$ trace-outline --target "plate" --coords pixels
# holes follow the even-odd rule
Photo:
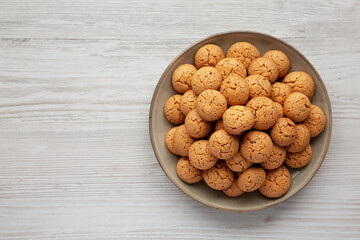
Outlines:
[[[293,196],[298,192],[308,183],[318,170],[324,160],[329,144],[331,136],[331,107],[330,102],[326,88],[321,78],[313,66],[298,50],[281,40],[271,36],[260,33],[252,32],[230,32],[213,35],[191,46],[185,50],[172,61],[162,75],[155,89],[151,103],[149,119],[149,126],[151,142],[157,159],[161,167],[174,184],[191,197],[204,204],[218,209],[234,211],[254,211],[267,208],[283,202]],[[325,129],[319,136],[311,139],[311,144],[313,151],[312,161],[306,166],[300,169],[289,169],[291,174],[292,180],[289,191],[281,197],[276,199],[269,199],[263,196],[257,191],[245,194],[235,198],[228,197],[221,191],[214,190],[207,186],[204,181],[191,185],[181,181],[176,172],[176,165],[179,157],[167,150],[164,142],[164,138],[168,130],[175,126],[166,120],[163,110],[164,106],[167,99],[176,93],[171,84],[171,77],[174,70],[179,66],[186,63],[194,64],[194,56],[196,51],[202,46],[209,43],[215,44],[221,47],[225,53],[233,43],[243,41],[249,42],[256,46],[262,55],[269,50],[275,49],[283,51],[290,59],[292,66],[290,71],[303,71],[309,73],[314,80],[316,86],[316,90],[311,102],[321,108],[326,116],[327,120]]]

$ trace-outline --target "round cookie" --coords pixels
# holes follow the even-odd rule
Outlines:
[[[223,190],[224,194],[228,196],[229,197],[236,197],[241,195],[245,192],[241,190],[237,182],[237,180],[234,180],[234,181],[230,187],[226,189]]]
[[[218,90],[220,87],[223,79],[222,78],[220,73],[216,68],[212,67],[204,67],[196,71],[192,78],[191,82],[191,86],[195,94],[198,95],[202,92],[208,89]]]
[[[231,46],[230,47],[227,52],[226,57],[230,58],[234,58],[243,64],[245,68],[248,68],[251,62],[255,59],[259,57],[260,57],[260,53],[258,49],[253,45],[247,42],[238,42],[236,43],[235,43]]]
[[[285,163],[288,167],[293,168],[300,168],[305,166],[311,161],[312,155],[312,149],[310,144],[308,144],[305,149],[305,150],[302,151],[297,153],[287,153]]]
[[[251,192],[256,190],[260,188],[260,187],[264,182],[266,177],[266,173],[265,172],[262,168],[258,167],[251,167],[239,175],[237,182],[239,186],[240,190],[244,191],[245,192]]]
[[[244,105],[248,101],[249,95],[249,88],[248,84],[245,79],[237,75],[232,75],[223,80],[220,88],[220,92],[224,95],[227,100],[229,105]]]
[[[223,120],[221,119],[220,119],[216,121],[215,127],[215,131],[219,130],[223,130],[224,128],[223,124]]]
[[[283,165],[278,168],[273,170],[267,170],[266,173],[266,178],[264,183],[263,184],[259,189],[260,193],[266,197],[271,198],[277,198],[282,196],[287,192],[290,187],[291,181],[291,176],[287,168]]]
[[[203,171],[203,178],[205,182],[206,182],[208,186],[216,190],[222,190],[226,189],[230,187],[234,181],[235,177],[233,172],[229,169],[223,161],[218,161],[212,168]]]
[[[246,107],[250,108],[252,111],[255,117],[255,122],[253,128],[259,130],[266,130],[273,126],[277,120],[277,116],[276,109],[271,99],[264,97],[258,97],[251,99],[246,105]]]
[[[191,165],[189,160],[188,157],[182,157],[178,160],[177,165],[177,174],[181,180],[189,184],[197,183],[198,182],[202,180],[202,171],[198,169],[197,169]]]
[[[253,75],[249,76],[245,79],[247,82],[249,86],[249,98],[262,97],[266,97],[270,98],[272,90],[272,88],[271,84],[268,79],[260,75]]]
[[[212,167],[216,164],[218,160],[215,156],[210,153],[209,148],[209,141],[207,140],[199,140],[192,144],[189,150],[189,158],[191,165],[198,169],[203,170],[204,170],[208,169]]]
[[[279,50],[269,50],[262,56],[268,58],[269,58],[274,61],[278,68],[279,72],[279,78],[283,78],[288,72],[291,67],[291,64],[290,60],[285,53]]]
[[[174,142],[173,141],[176,130],[179,127],[177,126],[172,128],[167,132],[167,134],[165,136],[165,144],[168,150],[174,154],[177,154],[178,155],[176,151],[174,146]]]
[[[294,127],[296,127],[296,137],[294,142],[286,147],[286,150],[291,153],[294,153],[303,151],[310,142],[310,138],[311,138],[309,129],[303,124],[298,124]]]
[[[243,157],[247,160],[254,163],[259,163],[269,160],[267,159],[271,156],[273,145],[273,143],[269,135],[264,132],[258,131],[250,131],[245,134],[242,140],[240,150]]]
[[[283,107],[284,115],[289,118],[295,122],[301,122],[305,120],[309,116],[311,108],[311,104],[309,99],[308,98],[308,97],[301,93],[297,92],[293,92],[285,99]]]
[[[189,149],[192,144],[196,141],[195,138],[191,137],[191,136],[186,130],[185,124],[182,124],[184,125],[180,125],[176,130],[173,139],[173,144],[175,152],[179,155],[184,156],[188,156]]]
[[[282,118],[283,116],[283,108],[281,104],[277,102],[273,102],[274,105],[276,110],[275,113],[277,114],[275,114],[277,119]]]
[[[168,120],[169,121],[174,124],[181,124],[184,122],[185,118],[184,114],[181,112],[180,107],[180,100],[182,96],[178,94],[171,96],[166,102],[164,107],[164,111],[165,115]]]
[[[225,58],[225,55],[222,49],[218,46],[214,44],[207,44],[199,48],[195,54],[194,60],[195,66],[199,69],[205,66],[212,66],[214,67],[221,59]]]
[[[268,160],[264,162],[261,163],[261,167],[262,167],[269,170],[275,169],[279,167],[284,163],[286,156],[286,149],[283,147],[282,147],[275,144],[274,143],[272,152]]]
[[[185,126],[187,131],[192,137],[197,138],[202,138],[209,134],[212,129],[212,123],[204,120],[200,116],[196,110],[195,109],[191,111],[190,111],[186,117],[185,120]]]
[[[268,79],[271,83],[275,82],[277,80],[279,73],[278,69],[274,61],[268,58],[263,57],[259,57],[251,62],[250,67],[249,65],[248,71],[249,75],[261,75]]]
[[[240,77],[245,78],[247,75],[247,71],[243,64],[235,59],[236,58],[224,58],[217,63],[215,67],[221,74],[223,79],[225,79],[229,76],[235,74],[235,75],[239,75]]]
[[[209,140],[209,148],[211,153],[215,156],[220,159],[227,159],[231,158],[237,154],[239,150],[239,140],[238,138],[227,133],[227,132],[223,130],[219,130],[214,132],[211,136]]]
[[[286,146],[291,144],[296,140],[297,134],[297,129],[295,124],[291,119],[287,118],[279,118],[271,129],[270,132],[271,137],[275,144],[276,144],[280,146]]]
[[[196,67],[191,64],[183,64],[176,68],[172,75],[172,83],[173,87],[178,93],[182,94],[191,89],[191,81],[192,77],[197,70]]]
[[[248,108],[247,107],[236,105],[238,106],[233,106],[227,109],[223,115],[222,117],[224,130],[230,134],[234,135],[238,135],[252,128],[254,124],[255,120],[253,112]]]
[[[195,109],[195,105],[197,97],[194,92],[193,90],[188,90],[190,91],[185,92],[183,96],[181,97],[180,102],[180,109],[182,113],[186,116],[191,110]]]
[[[315,137],[319,135],[324,129],[326,124],[326,117],[322,110],[317,106],[312,104],[310,114],[306,120],[302,123],[307,126],[310,131],[310,133],[311,137]]]
[[[311,101],[313,95],[315,91],[315,84],[311,76],[305,72],[299,71],[288,73],[282,81],[282,82],[290,86],[291,87],[293,92],[300,92],[307,96]]]
[[[227,108],[227,102],[225,97],[219,91],[213,90],[206,90],[200,94],[197,99],[196,104],[196,108],[199,114],[204,120],[209,121],[214,121],[220,119]]]
[[[242,156],[240,152],[239,152],[233,157],[225,160],[225,162],[230,169],[235,172],[242,172],[246,170],[253,165],[253,163],[247,160]]]
[[[271,99],[275,102],[277,102],[283,105],[285,100],[290,93],[292,93],[292,88],[288,85],[284,83],[278,82],[276,82],[272,84]]]

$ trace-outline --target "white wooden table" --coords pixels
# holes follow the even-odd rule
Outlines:
[[[243,1],[173,1],[159,0],[130,2],[117,0],[15,1],[0,0],[0,239],[78,239],[82,240],[103,239],[248,239],[360,239],[360,159],[359,155],[360,115],[360,1]],[[200,204],[177,189],[160,168],[152,151],[148,131],[148,112],[153,91],[161,74],[173,58],[189,45],[216,32],[249,30],[267,33],[284,40],[298,49],[312,62],[324,80],[330,96],[333,109],[333,133],[329,151],[320,170],[306,188],[286,202],[270,209],[252,213],[237,213],[220,211]]]

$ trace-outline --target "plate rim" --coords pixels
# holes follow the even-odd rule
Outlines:
[[[318,171],[322,164],[328,151],[332,133],[332,109],[330,99],[325,85],[320,75],[316,69],[306,57],[299,51],[296,48],[282,40],[271,35],[258,32],[254,31],[228,31],[214,34],[200,40],[192,44],[179,53],[169,64],[163,72],[160,77],[154,91],[150,105],[149,116],[149,132],[151,144],[156,158],[160,166],[170,180],[181,190],[187,195],[205,205],[213,208],[222,210],[226,211],[237,212],[250,212],[257,211],[269,208],[277,205],[284,202],[294,196],[304,188],[312,179]],[[186,52],[192,48],[196,45],[215,37],[224,36],[230,34],[243,34],[245,33],[257,35],[268,37],[278,41],[290,48],[302,57],[305,61],[313,70],[319,80],[320,83],[325,91],[326,101],[329,106],[329,134],[328,138],[326,142],[325,152],[321,159],[316,168],[308,180],[303,183],[294,193],[286,197],[282,197],[280,201],[264,206],[248,209],[236,209],[226,208],[220,207],[210,203],[206,203],[201,200],[197,196],[190,193],[179,185],[176,182],[170,175],[164,166],[162,161],[160,159],[158,152],[154,143],[154,134],[152,130],[152,117],[154,101],[160,86],[160,85],[164,80],[164,75],[174,63],[176,61]]]

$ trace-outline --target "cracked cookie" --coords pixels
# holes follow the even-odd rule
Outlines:
[[[164,107],[164,111],[165,115],[168,120],[169,121],[174,124],[181,124],[184,122],[185,118],[184,114],[181,112],[180,107],[180,100],[182,96],[178,94],[171,96],[166,102]]]
[[[173,139],[174,149],[177,154],[183,156],[188,156],[189,149],[192,144],[196,141],[186,130],[185,124],[183,124],[178,127],[175,132],[174,135]]]
[[[290,187],[291,183],[291,177],[288,169],[284,166],[283,165],[278,168],[273,170],[267,170],[266,173],[266,177],[265,181],[261,187],[259,189],[260,193],[266,197],[271,198],[278,198],[282,196],[287,192]]]
[[[275,144],[276,144],[280,146],[286,146],[291,144],[296,140],[297,134],[297,129],[295,124],[291,119],[287,118],[279,118],[271,129],[270,131],[270,135]]]
[[[268,58],[269,58],[274,61],[278,68],[279,72],[279,78],[283,78],[288,72],[291,67],[291,64],[290,60],[285,53],[279,50],[269,50],[262,56]]]
[[[171,128],[167,133],[165,136],[165,144],[168,150],[174,154],[180,155],[176,152],[174,145],[173,139],[174,139],[175,132],[178,127],[178,126]]]
[[[311,76],[305,72],[299,71],[288,73],[282,81],[282,82],[290,86],[291,87],[293,92],[298,92],[302,93],[308,97],[311,101],[313,95],[315,91],[315,84]]]
[[[212,66],[214,67],[221,59],[225,58],[225,55],[222,49],[218,46],[214,44],[207,44],[199,48],[195,54],[194,60],[195,66],[199,69],[205,66]]]
[[[180,102],[180,109],[182,113],[186,116],[191,110],[195,109],[195,105],[197,97],[194,92],[193,90],[188,90],[190,91],[185,92],[183,96],[181,97]]]
[[[230,47],[227,52],[226,57],[230,58],[234,58],[243,64],[245,68],[248,68],[251,62],[255,59],[259,57],[260,57],[260,53],[258,49],[253,45],[247,42],[238,42],[236,43],[235,43],[231,46]]]
[[[233,183],[235,178],[234,174],[227,166],[223,161],[218,161],[213,167],[207,170],[204,170],[202,175],[204,180],[207,184],[210,187],[216,190],[223,190],[228,188],[231,187],[232,183]]]
[[[236,154],[239,150],[239,141],[238,137],[230,135],[224,130],[219,130],[214,132],[211,136],[209,140],[209,148],[211,153],[215,156],[220,159],[227,159],[231,158],[236,155]]]
[[[195,73],[192,77],[191,81],[191,85],[192,89],[196,95],[198,95],[202,92],[208,89],[218,90],[220,87],[223,79],[222,78],[220,73],[216,68],[212,67],[203,67],[195,72]]]
[[[185,119],[185,126],[187,131],[192,137],[197,138],[202,138],[209,134],[212,129],[212,123],[204,120],[200,116],[196,110],[191,110],[188,114]]]
[[[249,88],[248,84],[245,79],[244,79],[240,76],[236,75],[232,75],[223,80],[220,88],[220,92],[224,95],[227,100],[229,105],[244,105],[248,101],[249,95]]]
[[[271,156],[273,145],[273,143],[269,135],[264,132],[258,131],[250,131],[245,134],[242,140],[240,150],[243,157],[247,160],[254,163],[259,163],[269,160],[267,159]]]
[[[172,83],[173,87],[178,93],[183,94],[187,91],[191,89],[191,81],[192,77],[195,73],[197,70],[197,68],[191,64],[183,64],[176,68],[172,75]]]
[[[207,121],[214,121],[220,119],[227,108],[227,102],[225,97],[219,91],[213,90],[206,90],[200,94],[197,99],[196,103],[196,107],[197,111],[201,117]]]
[[[303,151],[310,142],[310,138],[311,138],[310,134],[310,130],[303,124],[298,124],[295,126],[296,130],[296,136],[295,141],[286,147],[286,150],[291,153],[294,153]]]
[[[252,75],[245,78],[249,86],[249,98],[262,97],[266,97],[270,98],[272,89],[271,82],[270,84],[269,80],[264,77],[260,75]]]
[[[273,146],[272,152],[268,160],[264,162],[261,163],[261,166],[265,169],[271,170],[279,167],[284,163],[286,156],[286,149],[283,147],[282,147],[275,144]]]
[[[263,57],[259,57],[252,61],[249,67],[248,68],[248,74],[251,75],[262,75],[272,83],[276,81],[278,77],[279,73],[277,66],[274,61],[268,58]]]
[[[276,119],[282,118],[283,116],[283,108],[281,104],[277,102],[273,102],[274,106],[276,111],[275,112]]]
[[[306,126],[307,126],[310,131],[310,133],[311,137],[315,137],[319,135],[324,129],[326,124],[326,117],[322,110],[318,106],[314,105],[311,106],[310,114],[306,120],[302,123]]]
[[[230,197],[236,197],[241,195],[245,192],[241,190],[237,182],[237,180],[234,180],[234,181],[230,187],[221,191],[225,192],[223,193],[226,195]]]
[[[234,75],[238,75],[243,78],[245,78],[247,75],[247,71],[243,64],[235,59],[236,58],[224,58],[217,63],[215,67],[221,74],[223,79],[225,79],[229,76]]]
[[[245,192],[251,192],[256,190],[260,188],[260,186],[264,183],[266,176],[265,172],[262,168],[258,167],[251,167],[240,174],[237,181],[238,184],[240,189],[241,190]]]
[[[251,109],[253,113],[255,118],[255,122],[253,128],[259,130],[266,130],[273,126],[275,123],[277,119],[276,109],[271,99],[264,97],[257,97],[248,101],[247,105],[245,106]]]
[[[311,105],[310,101],[307,96],[299,92],[293,92],[285,99],[283,107],[284,115],[289,118],[295,122],[300,122],[304,121],[308,117],[310,113]]]
[[[249,108],[242,106],[240,106],[236,105],[238,106],[233,106],[227,109],[223,115],[222,117],[224,130],[230,134],[234,135],[238,135],[243,133],[247,130],[251,129],[253,127],[255,120],[253,113]]]
[[[192,144],[189,150],[189,158],[191,165],[198,169],[203,170],[204,170],[208,169],[212,167],[216,164],[218,160],[215,156],[210,153],[209,146],[209,141],[207,140],[199,140]]]
[[[177,170],[177,174],[181,180],[189,184],[197,183],[198,182],[202,180],[202,171],[196,168],[191,165],[189,160],[188,157],[182,157],[178,160],[176,170]]]
[[[253,165],[253,163],[247,160],[242,156],[240,152],[239,152],[233,157],[225,160],[225,162],[230,169],[235,172],[242,172],[246,170]]]
[[[305,150],[302,151],[297,153],[291,153],[287,152],[285,163],[288,167],[293,168],[300,168],[305,166],[311,161],[312,155],[312,149],[310,144],[308,144],[305,149]]]
[[[284,83],[278,82],[276,82],[272,84],[271,99],[275,102],[277,102],[283,105],[285,100],[290,93],[292,93],[292,88],[288,85]]]

